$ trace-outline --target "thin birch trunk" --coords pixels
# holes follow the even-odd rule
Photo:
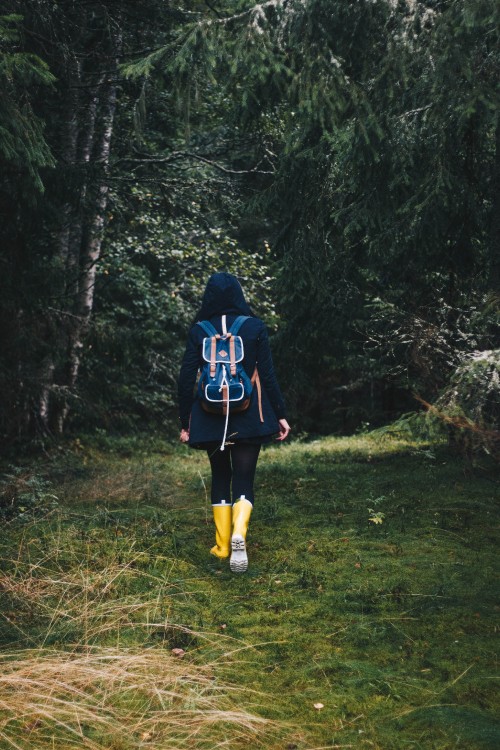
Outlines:
[[[104,178],[98,188],[96,197],[94,214],[89,227],[87,241],[82,254],[83,277],[78,298],[78,312],[84,323],[88,324],[92,312],[97,264],[100,256],[109,188],[107,180],[111,142],[116,104],[116,81],[112,81],[106,93],[100,142],[98,146],[97,160],[103,165]]]
[[[103,169],[103,176],[97,187],[89,224],[81,229],[81,235],[84,239],[81,247],[79,283],[75,303],[75,317],[70,336],[65,388],[72,390],[76,383],[80,366],[83,348],[83,341],[87,332],[93,308],[94,294],[98,262],[100,258],[109,188],[107,179],[116,104],[116,78],[101,87],[99,101],[101,112],[101,119],[99,132],[96,138],[93,156]],[[62,433],[69,410],[69,402],[65,398],[53,415],[53,421],[56,432]],[[91,154],[89,140],[82,156],[89,162]],[[97,112],[97,100],[92,105],[95,110],[92,115],[92,127],[95,127]],[[85,184],[82,189],[86,198],[88,188]]]
[[[88,169],[94,147],[96,124],[100,92],[105,79],[104,74],[90,91],[90,98],[86,107],[85,117],[80,132],[77,150],[78,162],[83,171],[83,179],[79,192],[78,201],[71,227],[70,236],[70,251],[67,257],[66,267],[67,277],[67,292],[73,309],[78,295],[80,284],[80,256],[83,238],[84,224],[84,217],[87,197],[89,176]]]
[[[493,204],[490,235],[491,237],[491,248],[496,251],[492,253],[492,259],[490,273],[490,286],[494,293],[500,288],[500,254],[498,250],[500,247],[500,120],[496,122],[495,135],[495,157],[494,166],[495,164],[494,177]]]

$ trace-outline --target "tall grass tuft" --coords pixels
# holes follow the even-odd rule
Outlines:
[[[128,750],[141,747],[156,749],[210,748],[228,746],[233,748],[265,745],[265,739],[272,730],[272,723],[245,710],[245,695],[241,690],[220,685],[212,667],[202,667],[187,663],[161,648],[138,649],[115,648],[91,648],[67,652],[45,649],[26,650],[0,655],[0,747],[22,750],[39,750],[75,747],[92,750]]]
[[[35,750],[133,750],[144,747],[161,750],[270,746],[278,725],[251,712],[258,699],[254,691],[229,685],[225,675],[242,647],[242,642],[219,633],[199,632],[171,620],[170,611],[177,596],[188,600],[189,577],[169,581],[169,571],[176,561],[145,550],[135,550],[136,540],[131,536],[109,543],[110,529],[97,527],[87,534],[76,533],[60,511],[46,528],[40,521],[21,527],[16,554],[4,555],[0,575],[0,636],[6,650],[0,653],[0,749]]]

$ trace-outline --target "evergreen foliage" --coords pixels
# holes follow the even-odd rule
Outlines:
[[[54,166],[54,160],[49,146],[44,136],[44,120],[34,113],[33,103],[37,90],[52,85],[55,80],[46,63],[36,54],[20,51],[22,16],[14,14],[0,16],[0,156],[4,170],[0,185],[1,191],[15,187],[27,190],[43,191],[43,185],[40,174],[40,168]]]
[[[270,300],[258,310],[277,331],[273,344],[295,427],[314,432],[351,431],[367,423],[381,424],[414,407],[412,392],[432,403],[473,351],[489,351],[497,346],[499,319],[498,302],[500,219],[500,128],[498,120],[499,8],[486,0],[447,0],[442,2],[310,0],[222,0],[216,4],[192,0],[177,9],[160,1],[87,3],[9,0],[0,21],[2,99],[0,121],[2,267],[0,312],[5,360],[0,373],[3,398],[2,433],[6,436],[61,432],[72,413],[74,427],[102,422],[122,430],[150,424],[173,426],[173,396],[183,339],[208,273],[224,266],[242,276],[251,298]]]
[[[462,339],[459,324],[464,312],[469,318],[498,282],[498,192],[499,138],[497,81],[499,69],[498,8],[483,0],[453,0],[441,3],[335,2],[320,0],[282,2],[278,0],[250,6],[226,3],[213,19],[197,18],[168,66],[183,80],[186,76],[198,88],[202,72],[225,86],[233,104],[233,120],[259,134],[271,175],[253,183],[249,208],[275,220],[271,236],[279,261],[278,291],[284,326],[278,342],[283,373],[294,372],[288,385],[298,416],[309,429],[331,429],[334,410],[342,414],[356,405],[345,395],[352,390],[360,407],[356,419],[387,417],[387,399],[399,410],[396,388],[416,387],[424,397],[433,398],[454,368],[452,360],[444,365],[438,349],[435,363],[398,360],[395,369],[387,364],[399,347],[398,320],[405,315],[407,333],[419,319],[423,330],[447,329],[455,343]],[[498,330],[498,325],[479,331],[480,347],[489,348]],[[320,396],[305,404],[298,400],[304,389],[301,378]],[[319,383],[331,379],[331,397],[326,409]],[[311,344],[306,352],[299,349],[304,333]],[[384,342],[375,333],[384,324]],[[432,358],[431,335],[427,355]],[[415,349],[424,346],[416,337]],[[375,401],[365,396],[375,391]]]

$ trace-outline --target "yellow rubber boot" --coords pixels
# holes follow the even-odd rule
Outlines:
[[[249,521],[253,506],[243,495],[238,501],[234,503],[232,510],[233,532],[231,539],[231,547],[230,568],[233,573],[241,573],[246,571],[248,567],[248,560],[246,548],[246,538]]]
[[[230,504],[222,502],[221,504],[212,506],[216,531],[216,545],[210,549],[210,553],[221,559],[228,557],[230,552],[231,531],[232,517],[232,508]]]

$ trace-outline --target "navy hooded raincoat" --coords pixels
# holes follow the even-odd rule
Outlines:
[[[226,315],[228,330],[238,315],[250,315],[238,331],[244,342],[244,354],[243,365],[250,378],[257,366],[262,388],[262,411],[264,422],[260,418],[256,388],[253,389],[249,408],[243,412],[230,414],[226,441],[267,442],[279,429],[278,420],[286,417],[283,398],[275,375],[266,326],[261,320],[253,315],[244,298],[243,292],[237,278],[227,273],[218,273],[210,276],[197,320],[209,320],[218,332],[222,334],[222,315]],[[225,419],[223,415],[208,413],[203,409],[195,391],[197,376],[204,363],[202,356],[202,342],[206,335],[201,327],[195,324],[190,331],[178,382],[178,390],[181,427],[189,431],[189,446],[203,448],[208,443],[222,441]]]

